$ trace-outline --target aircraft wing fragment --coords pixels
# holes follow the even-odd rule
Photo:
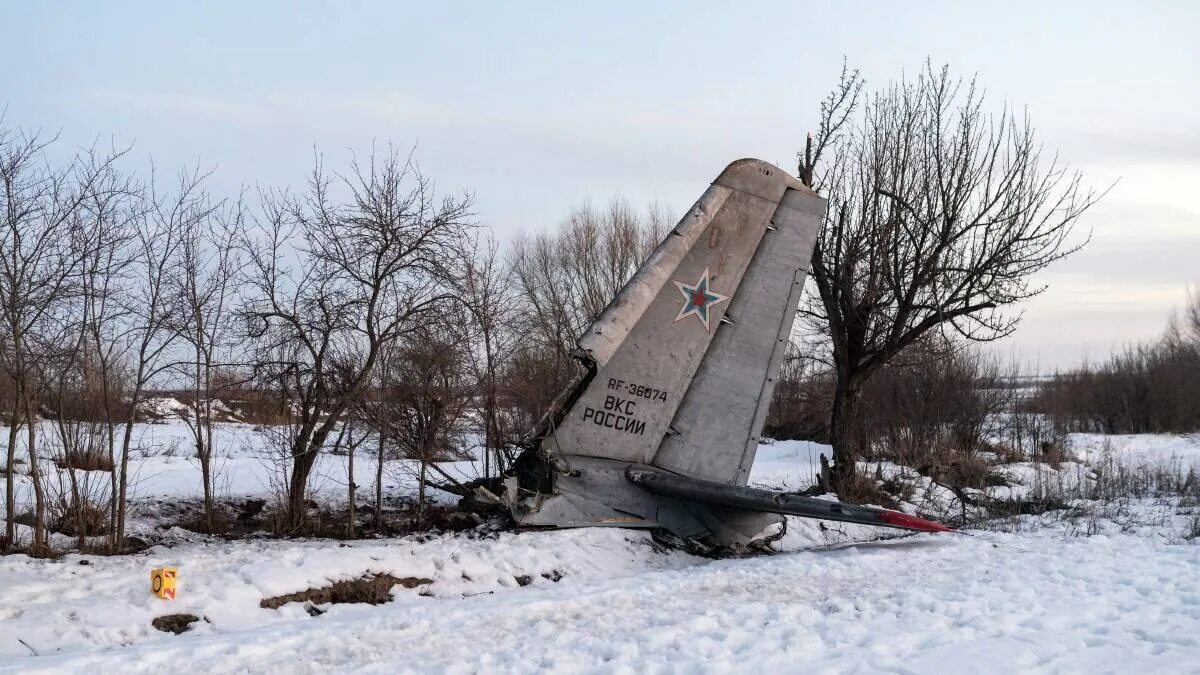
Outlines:
[[[653,494],[717,506],[827,520],[929,532],[949,532],[954,530],[941,524],[897,511],[868,507],[768,490],[720,483],[678,475],[648,467],[631,467],[626,470],[626,478]]]

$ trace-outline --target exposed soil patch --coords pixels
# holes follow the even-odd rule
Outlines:
[[[156,617],[152,621],[152,626],[159,631],[168,632],[178,635],[188,630],[191,624],[201,620],[196,615],[186,614],[173,614]]]
[[[388,602],[392,599],[391,589],[398,585],[409,589],[432,583],[432,579],[412,577],[399,578],[386,574],[367,574],[356,579],[336,582],[329,586],[263,599],[260,603],[260,608],[275,609],[292,602],[303,602],[319,605],[334,603],[363,603],[375,605]]]
[[[307,523],[299,530],[285,529],[283,514],[277,505],[263,499],[227,500],[216,503],[211,528],[203,515],[203,504],[198,500],[156,500],[137,503],[131,506],[135,515],[155,521],[157,530],[164,531],[176,526],[190,531],[233,539],[251,536],[270,535],[282,537],[314,537],[336,539],[386,537],[422,533],[457,532],[472,530],[487,522],[479,514],[460,509],[457,505],[429,504],[420,514],[413,499],[405,497],[390,500],[378,518],[370,506],[363,505],[358,508],[354,520],[354,536],[350,537],[350,520],[347,508],[332,508],[310,502]],[[504,524],[496,521],[494,529],[502,528]]]
[[[21,475],[22,472],[16,471],[15,469],[20,466],[26,464],[25,460],[18,458],[14,458],[14,475]],[[8,476],[8,469],[6,465],[2,465],[0,468],[0,476]]]
[[[97,471],[110,472],[113,468],[113,460],[107,456],[106,452],[100,449],[88,448],[87,449],[69,450],[62,457],[57,459],[56,463],[60,469],[72,469],[82,471]]]
[[[86,502],[76,502],[62,508],[57,520],[50,525],[51,531],[77,537],[81,532],[86,535],[95,536],[107,534],[108,513],[97,505]]]

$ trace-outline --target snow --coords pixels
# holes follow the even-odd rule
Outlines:
[[[431,598],[460,598],[520,588],[519,575],[532,587],[554,583],[561,576],[568,585],[693,563],[697,559],[681,554],[662,555],[644,535],[619,530],[579,531],[558,533],[496,534],[482,539],[446,535],[428,538],[357,542],[252,540],[229,542],[194,537],[195,541],[172,547],[159,546],[138,555],[111,557],[70,555],[55,563],[15,556],[0,559],[0,577],[6,582],[5,605],[0,614],[5,629],[0,636],[0,661],[30,655],[31,648],[41,654],[67,653],[145,642],[161,643],[163,634],[150,627],[152,617],[167,613],[193,613],[208,620],[193,629],[194,635],[244,632],[271,623],[291,624],[310,617],[298,602],[273,610],[259,608],[260,600],[371,573],[433,580],[418,590],[397,591],[399,605],[418,597],[418,591]],[[148,594],[149,569],[166,566],[180,569],[179,594],[174,602],[161,601]],[[328,616],[334,618],[344,608],[335,606]]]
[[[799,490],[813,485],[820,470],[819,455],[824,454],[828,459],[832,453],[830,446],[807,441],[780,441],[768,440],[759,446],[754,459],[750,481],[753,485],[766,488],[784,490]]]
[[[1071,434],[1071,447],[1081,461],[1090,462],[1099,461],[1107,451],[1128,464],[1150,464],[1175,463],[1200,469],[1200,434],[1133,434],[1127,435]]]
[[[349,542],[255,538],[227,541],[178,530],[158,534],[162,543],[136,555],[107,557],[70,554],[57,561],[0,556],[0,672],[447,672],[864,672],[1200,672],[1200,540],[1185,537],[1200,520],[1200,506],[1175,498],[1151,497],[1101,505],[1073,502],[1072,509],[1010,519],[959,535],[896,535],[893,530],[792,519],[777,555],[713,561],[657,546],[645,532],[610,529],[515,533],[490,531]],[[994,497],[1095,479],[1091,463],[1112,456],[1131,465],[1200,463],[1200,436],[1073,436],[1076,459],[1054,468],[1032,462],[1004,466],[1014,485],[996,490]],[[198,497],[201,484],[182,421],[138,426],[135,458],[137,503]],[[221,424],[219,493],[227,497],[270,496],[274,468],[259,431],[249,425]],[[393,601],[383,605],[330,605],[313,617],[300,602],[263,610],[260,600],[359,577],[369,572],[430,579],[429,585],[393,589]],[[759,447],[751,484],[797,490],[810,485],[827,445],[777,441]],[[871,463],[886,477],[903,475],[915,482],[905,510],[959,509],[949,492],[902,465]],[[317,468],[320,499],[343,500],[346,457],[326,456]],[[149,570],[160,565],[180,568],[179,599],[160,601],[149,594]],[[155,616],[187,612],[204,618],[181,636],[161,633],[149,625]],[[413,490],[404,462],[388,462],[388,493],[398,497]],[[361,454],[355,470],[372,477],[374,465]],[[465,476],[475,470],[466,462],[447,466]]]
[[[139,409],[154,417],[162,418],[171,417],[181,418],[188,415],[189,409],[187,405],[172,397],[152,397],[140,404]]]
[[[138,406],[140,410],[152,418],[185,420],[190,418],[192,413],[191,406],[173,397],[149,397]],[[208,406],[214,415],[214,419],[220,419],[241,420],[240,412],[229,407],[223,400],[215,398],[209,401]]]
[[[130,488],[131,501],[145,503],[157,500],[200,499],[203,495],[199,464],[195,456],[191,431],[183,421],[166,420],[161,422],[135,425],[131,443]],[[276,486],[280,485],[286,463],[280,461],[280,455],[272,451],[261,428],[252,425],[231,423],[216,425],[214,445],[214,488],[218,499],[274,498]],[[325,502],[344,502],[347,488],[347,457],[324,453],[319,457],[310,479],[311,498]],[[385,498],[415,494],[415,463],[390,459],[385,464]],[[370,451],[361,448],[355,459],[356,482],[361,490],[360,499],[370,499],[377,462]],[[19,469],[17,492],[18,511],[32,509],[32,489],[28,477]],[[478,469],[470,462],[453,462],[440,465],[452,475],[470,479],[478,476]],[[47,443],[53,443],[53,428],[47,423],[40,432]],[[44,472],[55,470],[43,451],[42,464]],[[448,497],[437,491],[431,491],[435,500]],[[6,437],[6,427],[0,425],[0,437]],[[23,448],[19,447],[18,457],[25,459]]]
[[[826,547],[792,547],[776,556],[715,561],[655,550],[646,534],[602,529],[500,536],[478,540],[444,536],[427,541],[361,542],[343,548],[334,542],[270,542],[194,543],[133,556],[44,563],[13,555],[0,561],[0,577],[8,581],[0,647],[0,670],[27,672],[156,672],[160,671],[253,672],[532,672],[889,671],[912,672],[1193,672],[1200,667],[1200,547],[1120,534],[1079,538],[1049,528],[1028,533],[979,532],[974,537],[922,535],[882,542]],[[395,601],[381,606],[336,605],[314,618],[294,604],[274,611],[258,608],[260,598],[366,572],[432,577],[431,598],[409,589],[394,591]],[[177,563],[181,569],[181,599],[171,603],[150,598],[146,588],[149,567]],[[181,637],[148,628],[152,615],[190,611],[209,619]],[[563,574],[557,584],[540,575],[550,570]],[[516,575],[529,575],[534,583],[520,587]]]

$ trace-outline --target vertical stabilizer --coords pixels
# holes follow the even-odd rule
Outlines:
[[[741,160],[728,166],[577,342],[588,372],[558,401],[510,475],[480,491],[478,497],[507,505],[519,525],[538,527],[620,526],[664,529],[701,547],[761,547],[783,535],[783,514],[925,531],[946,531],[946,527],[906,514],[745,487],[793,324],[814,244],[824,214],[825,200],[776,167],[758,160]]]
[[[785,172],[759,160],[739,160],[726,168],[579,340],[579,348],[595,372],[554,417],[558,424],[543,431],[542,450],[551,455],[595,457],[663,467],[708,479],[733,482],[752,455],[748,439],[758,435],[771,393],[771,383],[791,324],[824,201]]]
[[[908,514],[747,487],[747,480],[795,318],[813,248],[825,209],[825,200],[776,167],[757,160],[740,160],[728,166],[579,340],[579,355],[588,371],[555,405],[510,474],[476,491],[480,500],[506,505],[519,525],[534,527],[614,526],[663,529],[703,549],[762,547],[782,536],[788,515],[932,532],[949,528]]]
[[[745,486],[801,297],[809,259],[826,202],[807,190],[788,188],[778,206],[735,295],[731,299],[722,325],[718,328],[672,422],[673,433],[665,437],[651,464],[690,477]]]

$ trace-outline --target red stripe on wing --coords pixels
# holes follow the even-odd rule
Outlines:
[[[901,512],[881,509],[877,511],[876,515],[882,521],[894,526],[907,528],[916,530],[934,532],[953,532],[953,529],[936,522],[927,520]]]

